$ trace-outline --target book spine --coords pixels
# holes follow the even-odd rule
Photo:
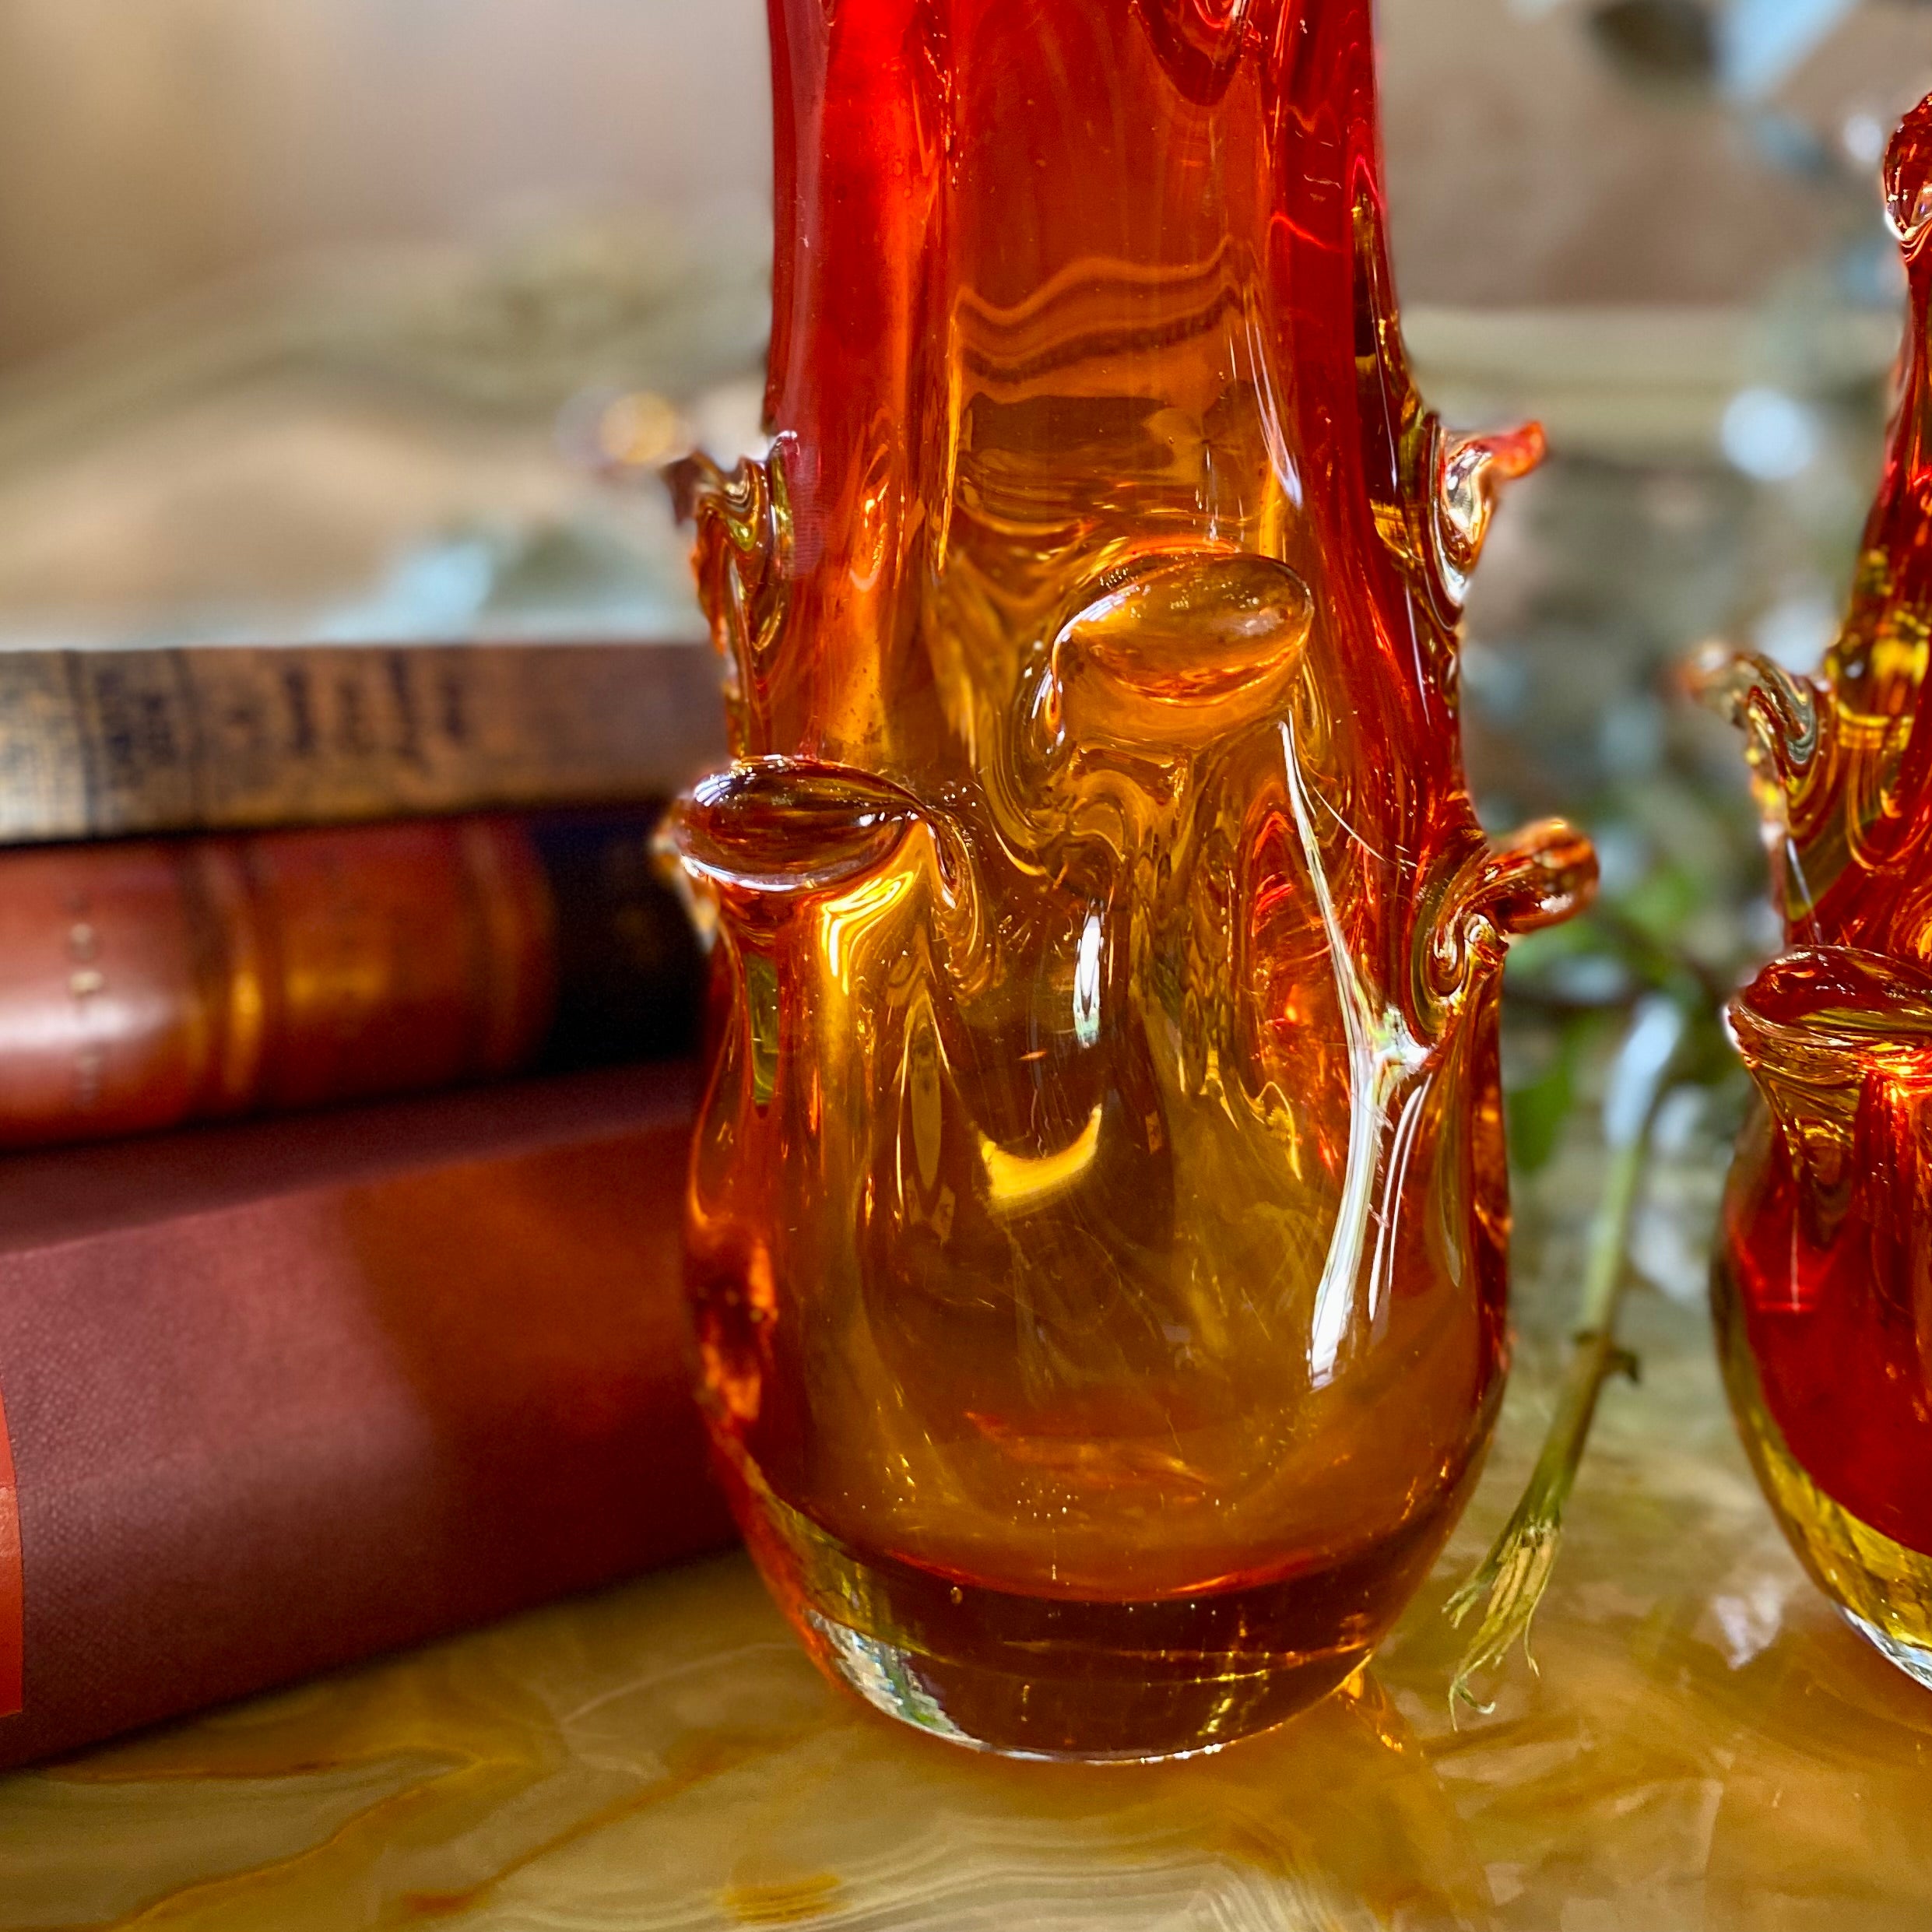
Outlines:
[[[337,1141],[380,1147],[395,1117],[466,1111],[497,1119],[492,1145],[378,1159],[374,1171],[306,1179],[210,1203],[208,1170],[240,1164],[271,1129],[238,1125],[90,1151],[99,1179],[90,1228],[22,1239],[36,1185],[61,1179],[46,1161],[9,1180],[16,1225],[0,1251],[0,1371],[18,1475],[19,1561],[13,1572],[17,1715],[0,1715],[0,1769],[32,1761],[719,1547],[730,1539],[729,1516],[711,1481],[683,1357],[679,1217],[694,1091],[687,1068],[670,1066],[342,1113],[327,1123]],[[540,1129],[530,1103],[549,1093],[578,1124]]]
[[[716,661],[708,645],[479,645],[0,652],[0,845],[166,832],[238,830],[673,796],[723,755]]]
[[[0,1145],[17,1147],[125,1134],[265,1110],[288,1111],[504,1075],[538,1063],[553,1035],[564,1035],[570,1064],[641,1056],[685,1044],[698,969],[689,934],[643,860],[653,817],[642,811],[547,820],[488,816],[219,838],[132,841],[0,852]]]

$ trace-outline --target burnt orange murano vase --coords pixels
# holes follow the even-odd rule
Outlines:
[[[726,475],[695,458],[678,475],[728,681],[736,762],[681,803],[674,837],[718,928],[715,1046],[690,1178],[688,1240],[704,1404],[748,1542],[778,1601],[824,1668],[883,1709],[948,1739],[1017,1755],[1145,1759],[1209,1748],[1281,1720],[1351,1674],[1424,1575],[1474,1482],[1505,1368],[1507,1194],[1496,1046],[1497,981],[1508,937],[1575,910],[1594,880],[1588,845],[1556,824],[1492,850],[1466,796],[1456,720],[1458,609],[1500,479],[1534,462],[1540,436],[1456,437],[1423,409],[1405,368],[1384,245],[1368,0],[771,0],[778,178],[768,456]]]
[[[1748,731],[1789,947],[1733,1004],[1733,1030],[1762,1096],[1733,1171],[1714,1280],[1719,1339],[1733,1407],[1762,1483],[1800,1559],[1853,1626],[1910,1675],[1932,1688],[1932,686],[1927,681],[1932,600],[1932,100],[1906,118],[1886,163],[1889,212],[1909,271],[1913,311],[1884,476],[1867,530],[1849,611],[1819,679],[1793,679],[1762,659],[1736,659],[1710,669],[1715,692]]]

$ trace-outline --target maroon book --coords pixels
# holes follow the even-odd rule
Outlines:
[[[694,1078],[683,1064],[606,1072],[7,1161],[0,1170],[0,1765],[13,1765],[634,1573],[727,1542],[729,1518],[711,1481],[683,1354],[679,1225]]]

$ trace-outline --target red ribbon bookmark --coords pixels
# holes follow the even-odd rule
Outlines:
[[[23,1698],[24,1609],[23,1577],[16,1480],[3,1400],[0,1399],[0,1718],[12,1716],[22,1710]]]

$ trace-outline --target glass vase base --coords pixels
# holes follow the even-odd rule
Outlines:
[[[1910,1641],[1869,1621],[1851,1610],[1840,1607],[1840,1614],[1847,1625],[1899,1670],[1928,1691],[1932,1691],[1932,1644]]]
[[[1758,1481],[1790,1544],[1812,1579],[1837,1607],[1846,1623],[1908,1677],[1932,1690],[1932,1556],[1902,1544],[1867,1522],[1821,1489],[1793,1452],[1766,1402],[1751,1348],[1741,1301],[1728,1268],[1720,1262],[1713,1273],[1713,1298],[1724,1376],[1734,1417]]]
[[[1461,1497],[1370,1552],[1255,1585],[1139,1600],[1038,1596],[985,1586],[851,1547],[765,1492],[750,1502],[736,1484],[746,1538],[772,1592],[827,1674],[876,1709],[933,1736],[976,1751],[1034,1760],[1133,1763],[1185,1758],[1216,1750],[1279,1726],[1333,1691],[1363,1664],[1428,1570]]]
[[[811,1613],[807,1635],[824,1667],[876,1709],[943,1740],[981,1752],[1042,1762],[1147,1764],[1206,1755],[1278,1727],[1337,1689],[1366,1659],[1366,1652],[1285,1663],[1276,1669],[1211,1676],[1156,1663],[1142,1678],[1128,1681],[1105,1669],[1122,1654],[1095,1647],[1084,1661],[1100,1667],[1082,1674],[1078,1657],[1035,1658],[1017,1654],[991,1662],[941,1656],[869,1635]],[[1055,1607],[1092,1628],[1103,1626],[1133,1607],[1070,1603]]]

